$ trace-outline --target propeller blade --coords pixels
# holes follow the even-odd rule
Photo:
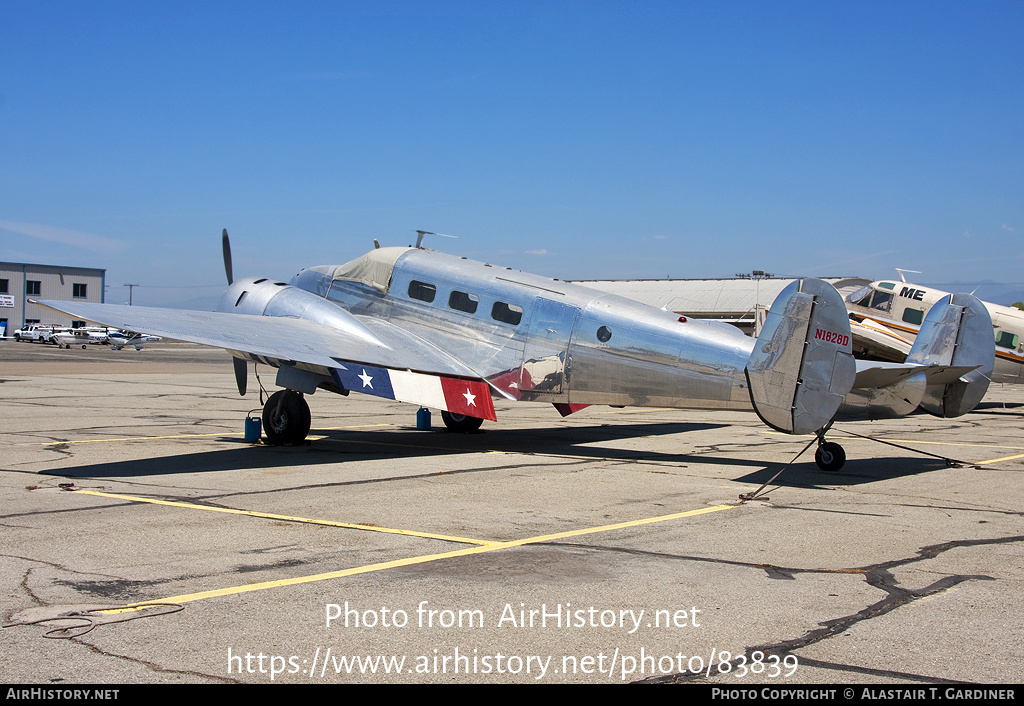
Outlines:
[[[230,244],[227,230],[223,228],[222,239],[223,255],[224,263],[227,279],[229,285],[233,283],[232,264],[231,257]]]
[[[245,360],[238,358],[232,357],[235,378],[238,389],[240,395],[244,396],[246,394],[247,384],[247,364]]]
[[[234,375],[238,391],[241,396],[245,396],[247,389],[247,364],[245,360],[238,358],[232,357]],[[233,282],[232,264],[229,237],[226,228],[222,232],[222,242],[224,265],[228,283],[230,286]]]

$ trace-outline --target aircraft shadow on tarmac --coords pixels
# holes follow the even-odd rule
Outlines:
[[[738,482],[760,485],[777,473],[784,462],[760,460],[759,449],[776,446],[777,442],[722,442],[694,447],[695,453],[670,453],[657,450],[655,443],[640,449],[592,446],[599,443],[719,429],[730,425],[699,423],[634,423],[575,427],[542,427],[530,429],[493,429],[472,434],[455,434],[436,429],[422,433],[411,428],[364,431],[340,430],[311,430],[312,441],[293,447],[245,444],[235,436],[223,439],[230,447],[215,450],[63,467],[47,473],[64,478],[127,478],[190,473],[206,473],[346,463],[354,460],[429,459],[456,454],[490,452],[539,455],[596,462],[635,462],[658,466],[691,466],[722,465],[756,467],[751,472],[733,479]],[[842,472],[824,473],[815,466],[812,446],[771,485],[775,486],[816,487],[860,484],[932,471],[945,466],[941,459],[881,456],[885,451],[872,450],[872,457],[849,459]],[[428,464],[416,476],[442,472],[488,472],[492,467],[454,471]],[[772,455],[778,457],[778,448],[772,448]],[[389,476],[372,482],[395,479]]]
[[[773,487],[793,487],[817,489],[839,486],[855,486],[885,480],[916,475],[933,471],[946,467],[945,461],[934,458],[908,458],[875,456],[861,459],[849,458],[840,472],[822,472],[813,461],[813,446],[769,485]],[[779,471],[781,464],[773,464],[760,470],[732,479],[736,482],[753,484],[759,486],[767,482]]]
[[[972,410],[972,414],[991,414],[995,413],[1018,414],[1016,415],[1024,414],[1024,403],[1002,402],[981,402]]]

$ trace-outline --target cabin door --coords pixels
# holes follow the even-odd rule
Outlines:
[[[534,303],[526,339],[520,377],[520,390],[528,398],[531,392],[556,394],[562,392],[568,358],[568,349],[581,310],[577,307],[539,297]]]

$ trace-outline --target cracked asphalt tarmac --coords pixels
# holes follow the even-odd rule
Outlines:
[[[238,397],[226,353],[171,342],[139,351],[82,350],[0,342],[0,391],[5,423],[0,431],[0,621],[0,673],[5,683],[709,683],[717,685],[1020,683],[1023,669],[1024,530],[1020,497],[1024,460],[1024,386],[995,386],[978,411],[951,421],[918,414],[898,421],[837,424],[828,437],[844,445],[849,461],[839,473],[821,473],[807,451],[751,501],[740,502],[792,460],[808,441],[772,433],[751,413],[592,407],[563,419],[547,405],[497,405],[498,421],[471,435],[445,433],[436,414],[432,431],[416,431],[414,407],[354,394],[344,398],[321,390],[309,399],[314,421],[308,445],[286,448],[244,443],[245,416],[261,405],[254,379],[245,398]],[[262,383],[273,391],[273,371],[261,367]]]

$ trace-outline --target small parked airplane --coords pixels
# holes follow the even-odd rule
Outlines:
[[[69,348],[73,345],[81,345],[83,349],[88,345],[104,344],[108,342],[109,332],[107,328],[103,327],[81,327],[79,328],[66,328],[54,332],[53,339],[58,347]]]
[[[264,429],[270,443],[289,444],[305,439],[312,419],[304,396],[321,389],[345,395],[358,392],[439,409],[448,428],[467,432],[496,417],[492,398],[550,402],[564,416],[591,404],[753,410],[769,427],[786,433],[818,435],[817,464],[824,470],[838,470],[845,461],[844,449],[824,436],[836,418],[882,418],[908,414],[920,407],[940,417],[966,414],[985,396],[995,358],[990,318],[983,304],[971,295],[955,293],[932,306],[905,363],[854,361],[848,311],[836,288],[818,279],[795,280],[774,300],[759,338],[751,339],[732,326],[688,318],[579,285],[424,249],[422,230],[416,247],[379,247],[345,265],[304,268],[288,284],[264,278],[233,280],[228,235],[223,231],[223,246],[228,285],[215,313],[62,301],[37,302],[82,319],[227,349],[232,355],[239,394],[246,394],[248,360],[276,367],[278,391],[263,406]]]
[[[924,321],[926,311],[937,302],[948,296],[948,292],[906,282],[901,270],[901,282],[878,280],[847,296],[847,305],[851,315],[856,321],[878,330],[876,323],[887,329],[889,335],[881,338],[891,342],[893,337],[905,339],[904,345],[909,348]],[[1024,382],[1024,311],[983,301],[992,321],[995,349],[995,362],[992,378],[993,382],[1017,383]],[[876,347],[872,352],[886,360],[902,360],[899,354],[889,355]],[[860,336],[855,331],[855,345],[860,342]]]
[[[137,350],[141,350],[146,344],[160,342],[162,338],[157,336],[128,331],[119,331],[112,331],[107,338],[107,342],[110,346],[112,350],[120,350],[126,346],[132,346]]]

